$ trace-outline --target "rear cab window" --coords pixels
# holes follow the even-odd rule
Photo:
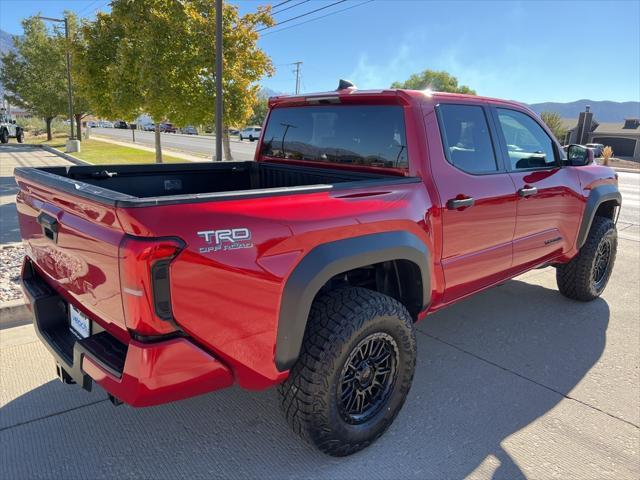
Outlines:
[[[270,112],[263,136],[263,142],[260,153],[266,157],[316,162],[402,169],[408,168],[408,157],[404,113],[403,108],[398,105],[321,105],[319,106],[302,106],[276,107]]]

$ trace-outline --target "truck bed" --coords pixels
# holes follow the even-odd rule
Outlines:
[[[320,168],[264,162],[245,161],[241,162],[129,165],[107,165],[33,168],[16,168],[16,177],[34,181],[112,206],[133,207],[268,196],[358,187],[380,184],[414,182],[419,180],[413,177],[353,171],[337,168]]]

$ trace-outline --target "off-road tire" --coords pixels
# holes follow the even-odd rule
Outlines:
[[[253,142],[255,140],[253,136],[250,136],[249,138],[250,142]]]
[[[344,287],[332,291],[317,298],[312,306],[299,358],[291,370],[288,378],[279,388],[282,409],[291,428],[308,442],[327,454],[334,456],[346,456],[365,448],[381,436],[391,424],[400,410],[410,389],[414,373],[416,357],[416,341],[412,318],[404,306],[393,298],[364,288],[354,287]],[[357,357],[361,344],[369,338],[393,339],[394,346],[391,355],[395,355],[395,368],[392,380],[381,401],[372,408],[371,416],[354,425],[344,410],[344,400],[339,399],[339,391],[343,388],[344,372],[348,372],[347,361]],[[374,355],[370,355],[372,362],[376,361]]]
[[[8,143],[9,139],[8,131],[6,129],[2,129],[2,131],[0,131],[0,143],[4,144]]]
[[[243,141],[243,136],[241,135],[239,135],[239,140],[242,141]]]
[[[596,216],[593,221],[586,242],[581,248],[577,256],[567,263],[559,266],[556,270],[556,278],[559,291],[566,297],[581,301],[590,301],[600,296],[607,284],[614,264],[617,250],[617,233],[615,224],[610,218]],[[601,248],[606,247],[605,243],[608,243],[609,253],[608,263],[602,275],[597,275],[598,281],[594,277]]]
[[[22,131],[18,132],[16,138],[18,143],[23,143],[24,141],[24,133],[25,132]]]

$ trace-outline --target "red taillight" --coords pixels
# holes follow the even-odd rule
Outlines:
[[[125,237],[120,245],[119,256],[120,281],[125,320],[128,328],[141,335],[160,335],[170,333],[176,330],[171,307],[170,284],[169,271],[171,262],[185,245],[179,239],[149,239],[129,237]]]

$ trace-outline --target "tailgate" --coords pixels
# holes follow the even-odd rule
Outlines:
[[[28,257],[39,267],[45,281],[90,318],[121,338],[126,332],[120,285],[118,254],[119,246],[124,234],[115,214],[115,207],[98,203],[25,178],[15,174],[20,189],[16,200],[20,229]]]

